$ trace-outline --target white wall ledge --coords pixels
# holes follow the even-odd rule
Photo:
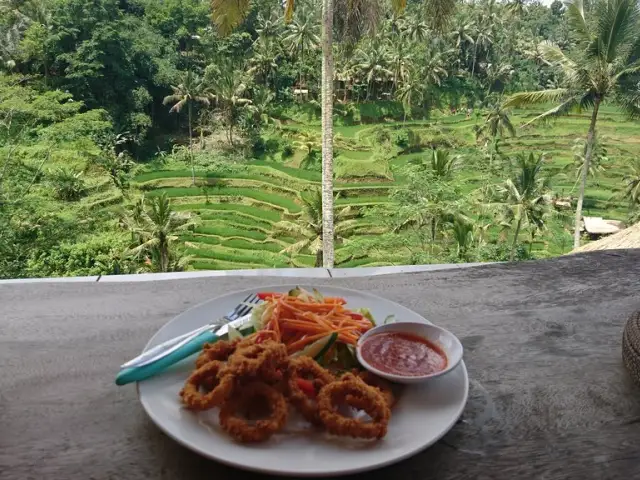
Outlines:
[[[323,268],[292,268],[270,269],[194,271],[184,272],[118,275],[100,276],[15,279],[0,280],[0,284],[42,283],[97,282],[137,282],[171,280],[213,277],[238,276],[290,277],[303,278],[337,278],[360,277],[453,269],[465,268],[490,264],[488,263],[439,264],[395,266],[381,267],[364,267],[327,269]]]

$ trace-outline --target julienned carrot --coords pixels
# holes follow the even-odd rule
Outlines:
[[[316,300],[310,293],[308,301],[304,301],[299,297],[281,293],[271,292],[261,292],[258,296],[270,304],[263,317],[266,321],[265,330],[269,330],[274,337],[288,346],[288,350],[291,354],[316,340],[334,332],[338,334],[338,340],[343,343],[352,345],[356,344],[360,335],[372,327],[372,323],[360,314],[352,312],[343,306],[346,302],[342,297],[325,297],[322,301]]]
[[[338,333],[338,338],[342,337],[345,339],[352,339],[345,333],[339,331],[333,332],[324,332],[313,335],[309,335],[294,343],[288,346],[288,352],[293,353],[300,350],[307,345],[324,337],[332,333]]]

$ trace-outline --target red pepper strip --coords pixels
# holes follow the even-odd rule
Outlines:
[[[317,394],[316,393],[315,388],[312,381],[306,379],[300,378],[296,378],[296,382],[298,386],[307,396],[311,398],[315,398]]]
[[[364,316],[360,314],[352,312],[348,312],[347,315],[348,315],[352,318],[357,320],[361,320],[364,319]]]
[[[269,298],[275,298],[279,297],[283,295],[282,293],[272,292],[260,292],[256,294],[259,299],[264,300],[268,299]]]

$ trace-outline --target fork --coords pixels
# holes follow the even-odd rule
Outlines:
[[[183,346],[205,331],[211,329],[217,329],[248,314],[260,300],[256,294],[250,294],[238,305],[219,320],[198,328],[179,336],[166,341],[144,352],[138,356],[121,365],[121,369],[140,367],[150,364],[170,354]]]

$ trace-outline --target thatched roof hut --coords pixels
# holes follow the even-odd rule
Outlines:
[[[593,217],[583,216],[583,226],[585,231],[593,238],[605,235],[615,234],[621,231],[624,227],[624,223],[616,220],[603,219],[602,217]]]
[[[634,225],[629,227],[614,234],[589,243],[572,251],[571,253],[583,252],[600,250],[623,249],[640,248],[640,221]]]

